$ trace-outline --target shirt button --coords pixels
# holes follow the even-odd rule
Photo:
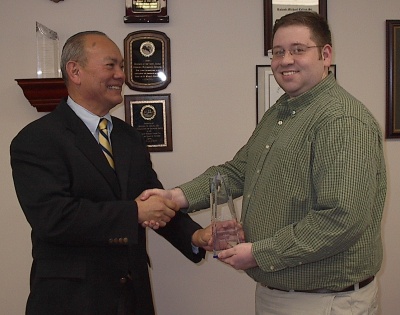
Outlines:
[[[270,270],[274,270],[275,269],[274,266],[270,266]]]
[[[126,277],[122,277],[121,279],[120,277],[120,282],[121,284],[125,284],[127,281]]]
[[[279,122],[278,120],[278,125],[282,125],[283,123],[284,122],[280,120]]]
[[[292,112],[292,115],[295,115],[296,113],[296,111],[294,109]]]
[[[249,194],[248,193],[247,198],[250,198],[251,195]]]
[[[268,149],[271,147],[268,145],[265,146],[267,150]]]
[[[256,174],[260,174],[260,170],[255,171],[258,173]]]

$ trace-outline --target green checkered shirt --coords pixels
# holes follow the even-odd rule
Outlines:
[[[380,268],[383,254],[381,235],[381,223],[386,191],[386,175],[381,131],[379,126],[366,107],[337,84],[333,75],[330,75],[309,91],[291,100],[285,93],[265,114],[248,141],[237,153],[232,160],[222,165],[212,167],[194,180],[180,186],[189,201],[188,213],[209,207],[209,177],[219,173],[228,175],[232,192],[235,198],[243,195],[242,220],[247,242],[253,243],[252,252],[259,266],[245,271],[257,282],[281,289],[308,290],[320,288],[339,290],[376,274]]]

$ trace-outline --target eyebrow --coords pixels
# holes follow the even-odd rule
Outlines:
[[[293,46],[300,45],[308,46],[309,45],[304,43],[298,42],[296,42],[291,44],[290,43],[289,47]],[[275,46],[271,47],[273,48],[283,48],[283,46],[281,45],[277,45]]]

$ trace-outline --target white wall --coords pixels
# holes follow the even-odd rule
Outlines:
[[[29,122],[42,116],[28,103],[14,79],[35,77],[36,64],[35,35],[35,22],[38,21],[58,32],[62,45],[70,35],[79,31],[93,29],[104,31],[123,49],[123,39],[132,31],[151,29],[165,32],[171,39],[172,67],[172,82],[166,89],[156,93],[171,93],[174,152],[152,153],[154,165],[166,187],[171,187],[192,178],[210,165],[223,162],[231,158],[250,136],[256,122],[255,65],[269,63],[263,55],[263,21],[262,0],[204,0],[200,1],[172,0],[168,2],[170,24],[123,24],[125,4],[124,0],[67,0],[57,3],[46,0],[1,0],[0,7],[0,53],[1,67],[0,88],[1,123],[0,152],[1,159],[0,176],[2,181],[0,192],[2,219],[0,223],[1,264],[0,273],[0,302],[2,314],[15,315],[23,314],[27,295],[31,257],[30,230],[16,199],[9,164],[9,144],[17,132]],[[153,265],[152,275],[155,301],[158,315],[197,315],[211,313],[239,315],[254,313],[254,283],[243,273],[235,271],[208,256],[206,262],[196,265],[187,261],[165,241],[149,231],[149,249]],[[384,128],[385,120],[385,19],[400,19],[400,2],[396,0],[328,0],[328,18],[333,34],[337,77],[340,84],[365,103]],[[400,223],[399,164],[396,159],[400,152],[400,140],[390,140],[385,143],[388,171],[388,197],[383,225],[385,248],[385,261],[379,276],[381,292],[381,314],[396,315],[400,306],[398,295],[400,253],[397,228]],[[203,225],[209,224],[210,212],[205,211],[192,217]],[[123,104],[113,111],[115,116],[124,117]],[[217,129],[220,137],[216,141],[213,135]],[[125,87],[125,95],[133,92]]]

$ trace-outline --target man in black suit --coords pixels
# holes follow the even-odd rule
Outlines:
[[[209,228],[203,229],[187,215],[180,212],[173,201],[154,196],[146,201],[141,201],[139,197],[142,191],[149,188],[162,187],[152,166],[147,148],[141,135],[133,128],[118,118],[110,116],[109,110],[122,102],[121,92],[125,77],[123,69],[123,58],[119,49],[103,32],[92,31],[75,34],[65,43],[61,58],[61,70],[70,96],[61,102],[53,112],[29,124],[16,136],[11,145],[11,162],[15,187],[20,204],[32,229],[33,263],[31,273],[31,291],[27,303],[26,314],[49,315],[150,315],[154,313],[148,270],[149,259],[146,250],[145,220],[157,222],[160,227],[157,231],[190,260],[198,263],[206,255],[203,249],[210,237]],[[113,165],[109,164],[98,143],[99,135],[98,124],[102,117],[107,119],[107,131],[110,135]]]

